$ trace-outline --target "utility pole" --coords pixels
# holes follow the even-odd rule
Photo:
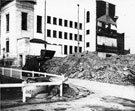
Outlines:
[[[2,28],[1,23],[1,6],[2,8],[1,3],[2,3],[1,0],[0,1],[0,55],[1,53],[1,26]]]
[[[84,52],[85,50],[85,8],[84,10]]]
[[[78,44],[77,49],[77,53],[79,53],[79,43],[80,45],[79,39],[80,41],[79,36],[79,4],[77,4],[78,8],[78,23],[77,27],[78,33],[77,40]]]
[[[46,0],[45,0],[44,13],[44,41],[46,41]],[[46,51],[46,42],[44,45]]]

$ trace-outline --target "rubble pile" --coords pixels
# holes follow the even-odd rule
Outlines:
[[[130,84],[130,81],[127,80],[125,72],[123,69],[126,67],[130,68],[134,70],[135,70],[135,55],[122,55],[109,57],[105,59],[98,57],[97,53],[95,52],[89,52],[88,51],[78,54],[73,54],[69,55],[64,58],[54,58],[50,60],[46,61],[42,67],[45,72],[57,74],[63,74],[68,77],[73,78],[78,78],[104,82],[116,84]],[[130,73],[129,71],[128,73]]]

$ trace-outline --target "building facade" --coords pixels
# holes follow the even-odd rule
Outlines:
[[[118,55],[121,54],[123,55],[125,50],[124,49],[124,33],[118,33],[117,30],[117,21],[118,17],[116,16],[115,15],[116,6],[114,4],[99,0],[96,1],[97,6],[96,10],[97,14],[96,12],[97,19],[96,32],[97,36],[96,37],[96,51],[97,51],[99,56],[104,58],[107,57],[114,55]]]
[[[25,60],[26,55],[40,55],[41,49],[45,49],[44,44],[31,43],[30,40],[34,38],[44,40],[48,42],[46,49],[48,50],[52,50],[56,51],[55,56],[59,57],[78,52],[89,51],[97,51],[101,57],[106,57],[107,53],[112,54],[118,54],[118,45],[120,49],[124,47],[118,44],[123,44],[122,40],[124,40],[122,35],[118,34],[115,37],[111,36],[112,35],[106,36],[102,36],[99,29],[103,29],[105,22],[100,20],[103,15],[99,12],[101,7],[99,7],[98,3],[94,0],[79,0],[75,1],[71,0],[28,0],[30,1],[22,0],[16,0],[6,1],[2,0],[1,11],[1,22],[0,39],[1,51],[0,56],[5,59],[12,58],[16,59],[21,62],[24,66]],[[116,25],[116,22],[113,20],[112,24],[110,22],[106,24],[110,27],[110,25]],[[109,12],[115,17],[114,11]],[[116,8],[112,7],[110,9],[114,10]],[[118,35],[123,39],[117,38]],[[117,30],[115,26],[112,26],[115,28],[115,32]],[[110,51],[110,47],[112,47],[111,53]],[[107,8],[103,9],[104,10]],[[109,52],[108,50],[109,47]]]
[[[20,42],[19,39],[28,38],[32,36],[34,36],[34,29],[30,27],[34,27],[34,20],[33,22],[34,16],[34,7],[35,1],[25,2],[13,0],[10,1],[2,1],[1,6],[1,51],[1,57],[7,59],[11,58],[15,59],[21,57],[22,61],[25,61],[25,57],[24,54],[28,54],[28,50],[25,50],[25,45],[22,45],[18,42]],[[28,41],[24,40],[23,41],[25,43]],[[21,42],[22,44],[22,40]]]
[[[56,51],[55,56],[66,56],[67,54],[71,54],[75,52],[79,49],[79,52],[82,52],[86,50],[93,51],[95,51],[96,25],[95,27],[96,21],[96,2],[93,0],[92,1],[86,0],[82,2],[81,1],[81,0],[77,2],[76,1],[68,0],[61,0],[57,1],[51,0],[33,0],[29,1],[17,0],[5,1],[3,0],[1,11],[1,51],[2,49],[0,56],[6,58],[21,58],[23,62],[25,59],[26,55],[40,55],[40,50],[45,48],[43,44],[39,44],[31,43],[29,41],[34,38],[36,38],[44,40],[48,42],[47,49],[50,50],[54,50]]]
[[[77,52],[78,42],[79,44],[79,51],[82,52],[85,50],[94,51],[95,51],[95,32],[96,14],[95,10],[96,4],[94,1],[95,0],[90,1],[88,0],[84,0],[82,3],[81,0],[77,2],[72,0],[61,0],[57,1],[51,0],[46,1],[46,2],[42,0],[38,0],[37,3],[37,5],[35,5],[34,18],[35,18],[34,21],[34,37],[45,40],[53,45],[47,45],[47,47],[49,50],[53,49],[57,50],[56,52],[56,56],[64,56],[68,54],[73,54],[71,53]],[[93,4],[92,6],[90,5]],[[43,21],[45,20],[46,22]],[[86,32],[87,29],[87,34]],[[79,7],[78,5],[79,3]],[[79,26],[78,24],[79,22]]]

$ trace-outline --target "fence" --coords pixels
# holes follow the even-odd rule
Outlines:
[[[27,77],[27,76],[32,77],[41,76],[45,76],[43,77],[49,76],[61,78],[63,76],[48,73],[41,72],[31,71],[26,70],[16,69],[10,68],[0,67],[0,74],[11,77],[19,79],[23,79],[24,81]],[[26,73],[27,75],[28,76],[25,75]]]
[[[28,83],[25,81],[21,83],[7,84],[0,84],[0,88],[15,87],[21,87],[22,89],[22,101],[25,102],[26,102],[26,97],[30,97],[30,94],[26,92],[28,86],[38,86],[53,85],[60,85],[60,96],[62,96],[63,92],[63,83],[68,79],[63,76],[56,75],[47,73],[39,72],[31,71],[21,70],[9,68],[0,67],[0,74],[7,76],[14,77],[15,75],[15,78],[18,78],[18,74],[20,79],[21,79],[23,78],[22,73],[23,72],[31,73],[33,78],[34,76],[35,78],[35,74],[44,75],[44,77],[49,76],[61,78],[59,80],[51,82],[42,82],[32,83]],[[14,73],[15,72],[17,73]]]

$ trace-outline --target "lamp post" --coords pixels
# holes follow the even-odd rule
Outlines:
[[[79,4],[77,4],[78,8],[78,19],[77,30],[78,30],[77,39],[78,44],[77,49],[77,53],[79,53],[79,43],[80,45],[79,40]]]
[[[45,0],[44,5],[44,40],[46,41],[46,0]],[[44,45],[46,51],[46,43]]]
[[[84,52],[85,50],[85,8],[84,10]]]
[[[0,1],[0,54],[1,52],[1,34],[2,36],[1,31],[1,0]]]

